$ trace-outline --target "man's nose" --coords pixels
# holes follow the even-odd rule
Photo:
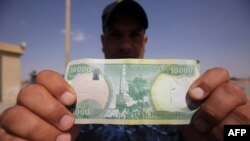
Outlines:
[[[132,50],[132,46],[131,41],[129,37],[130,36],[123,36],[120,43],[120,47],[119,47],[121,52],[126,53],[130,52]]]

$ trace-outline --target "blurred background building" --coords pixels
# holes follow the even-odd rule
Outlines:
[[[23,44],[19,45],[11,44],[3,42],[0,42],[0,104],[1,108],[5,107],[4,106],[4,105],[8,105],[14,103],[16,100],[17,95],[21,87],[21,63],[20,59],[23,54],[24,54],[25,50]]]

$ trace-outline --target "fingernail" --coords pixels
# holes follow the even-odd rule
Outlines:
[[[208,125],[205,121],[201,119],[198,119],[193,122],[193,123],[196,129],[202,132],[206,132],[208,129]]]
[[[61,100],[64,104],[69,105],[73,104],[75,102],[74,99],[75,101],[73,94],[69,92],[64,92],[61,97]]]
[[[57,137],[56,141],[70,141],[71,139],[71,138],[70,134],[61,134]]]
[[[193,89],[190,91],[190,93],[192,96],[194,98],[198,100],[200,100],[204,99],[205,95],[205,93],[203,89],[199,87],[197,87]]]
[[[67,130],[73,126],[74,122],[74,118],[72,116],[68,115],[64,115],[61,119],[60,121],[60,125],[62,129],[63,130]]]

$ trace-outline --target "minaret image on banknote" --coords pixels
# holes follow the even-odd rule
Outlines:
[[[119,91],[115,92],[117,93],[113,95],[112,101],[104,117],[109,118],[115,117],[117,118],[121,118],[121,114],[125,112],[123,111],[126,111],[127,104],[126,103],[126,97],[127,99],[129,95],[127,94],[128,90],[128,85],[126,77],[127,77],[126,69],[126,65],[124,64],[123,63],[121,70],[120,77],[119,84],[116,85],[119,85]]]
[[[128,90],[126,89],[129,88],[125,85],[127,84],[126,81],[126,65],[124,64],[121,71],[122,71],[121,73],[120,82],[120,86],[118,87],[120,87],[119,91],[120,89],[119,93],[116,98],[116,105],[120,112],[122,112],[124,107],[125,105],[126,107],[126,103],[124,95],[126,94]]]
[[[116,107],[122,115],[123,114],[125,113],[128,112],[127,110],[131,110],[130,111],[133,109],[131,109],[134,104],[137,104],[137,101],[134,100],[129,93],[129,82],[130,84],[129,78],[131,77],[127,72],[127,65],[125,64],[124,63],[121,70],[120,85],[119,94],[117,95],[116,100]]]

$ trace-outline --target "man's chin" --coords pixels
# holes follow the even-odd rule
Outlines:
[[[134,56],[128,55],[130,56],[127,55],[125,56],[117,56],[113,59],[131,59],[129,58],[134,59],[138,58],[140,57]]]

